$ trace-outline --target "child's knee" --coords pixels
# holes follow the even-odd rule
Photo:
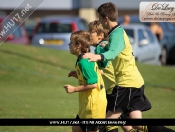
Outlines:
[[[82,132],[82,128],[81,130],[80,126],[72,126],[72,132]]]
[[[129,115],[130,118],[140,118],[138,119],[142,118],[142,112],[140,110],[136,110],[129,113]]]
[[[106,117],[107,118],[112,118],[117,119],[121,116],[122,112],[113,112],[108,110]]]

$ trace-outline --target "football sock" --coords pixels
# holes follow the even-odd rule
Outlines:
[[[118,132],[118,126],[106,126],[106,132]]]
[[[147,126],[142,126],[142,128],[143,132],[148,132],[148,130]]]
[[[102,128],[101,126],[99,132],[106,132],[106,126],[103,126]]]
[[[133,129],[129,130],[129,132],[137,132],[137,130],[136,129]]]

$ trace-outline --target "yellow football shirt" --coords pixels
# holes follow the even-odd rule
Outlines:
[[[104,60],[102,61],[111,60],[112,64],[114,68],[114,72],[116,84],[118,86],[127,88],[128,87],[140,88],[144,83],[144,81],[135,63],[135,59],[133,55],[132,46],[130,43],[129,39],[123,28],[118,25],[112,29],[109,33],[109,50],[101,54],[104,56]]]
[[[77,60],[76,66],[77,76],[78,74],[79,85],[83,85],[87,84],[88,85],[97,83],[97,87],[93,89],[87,90],[83,92],[79,92],[79,109],[78,116],[81,118],[105,118],[106,114],[106,104],[107,106],[106,94],[103,80],[101,76],[101,74],[96,63],[97,62],[88,62],[88,59],[84,59],[80,57],[82,56],[80,55]]]

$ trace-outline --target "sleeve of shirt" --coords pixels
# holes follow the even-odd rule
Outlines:
[[[101,45],[98,45],[95,50],[95,54],[99,54],[103,53],[107,51],[104,46],[103,48]],[[97,61],[97,64],[100,70],[101,69],[107,67],[108,63],[108,61]],[[103,42],[102,43],[108,43],[105,41]],[[108,44],[106,44],[106,45],[107,45]]]
[[[109,44],[107,43],[104,48],[107,52],[109,49]]]
[[[125,47],[123,32],[123,29],[117,29],[118,31],[110,35],[109,39],[109,43],[110,47],[109,45],[109,50],[104,53],[102,53],[102,56],[104,56],[104,60],[101,61],[113,60],[117,56],[122,52],[122,51]]]
[[[98,61],[97,64],[100,70],[101,68],[102,70],[102,61]]]
[[[88,62],[88,59],[81,59],[78,64],[79,67],[83,75],[84,79],[85,79],[87,84],[93,84],[97,83],[98,79],[97,78],[97,74],[94,69],[94,62]]]

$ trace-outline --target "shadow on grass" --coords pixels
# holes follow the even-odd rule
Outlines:
[[[62,66],[57,63],[52,62],[40,59],[25,55],[26,54],[22,54],[20,53],[7,50],[4,50],[0,49],[0,52],[6,53],[7,54],[14,55],[27,59],[39,62],[45,64],[58,67],[59,65],[59,67],[67,70],[71,70],[68,68],[70,67]]]

